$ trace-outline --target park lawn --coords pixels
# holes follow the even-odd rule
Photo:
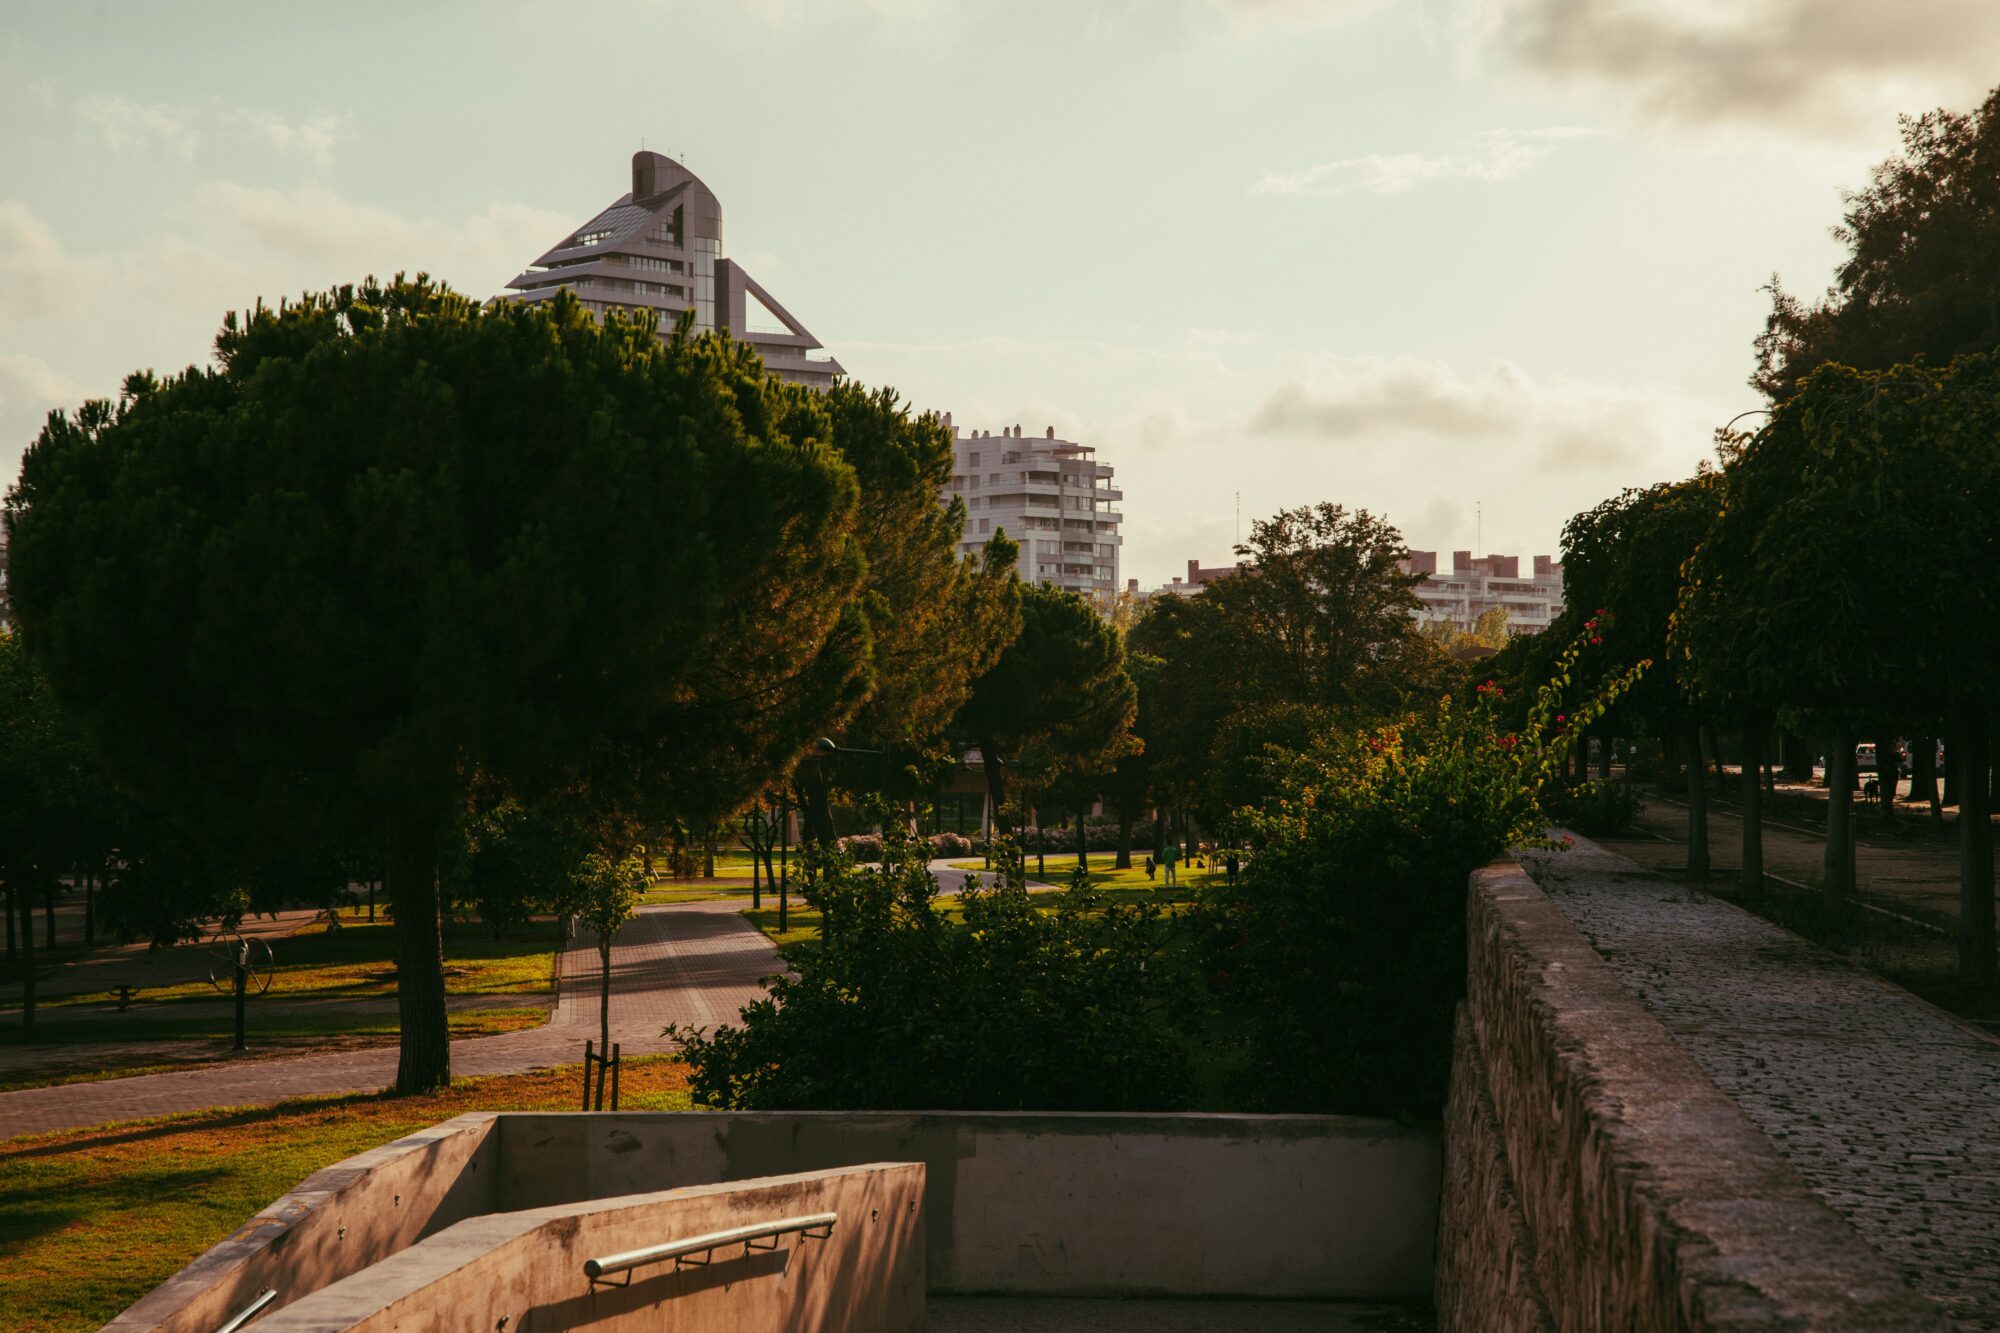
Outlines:
[[[0,1046],[74,1046],[82,1054],[94,1043],[125,1043],[164,1040],[220,1040],[234,1036],[234,1019],[229,1011],[175,1014],[171,1005],[152,1013],[144,1013],[136,1009],[119,1017],[70,1020],[40,1017],[31,1029],[15,1023],[0,1027]],[[392,1007],[378,1012],[329,1010],[325,1012],[262,1014],[253,1002],[246,1012],[246,1036],[252,1043],[358,1037],[394,1038],[399,1031],[397,1014]],[[548,1008],[535,1006],[452,1011],[448,1016],[450,1032],[456,1037],[496,1035],[544,1025],[550,1016]]]
[[[394,926],[387,921],[346,923],[336,932],[318,922],[271,944],[276,965],[268,996],[292,999],[389,997],[395,995]],[[542,993],[551,989],[556,947],[553,923],[536,923],[527,934],[496,939],[484,924],[450,922],[445,929],[446,990],[450,996]],[[215,1000],[221,993],[204,978],[178,984],[141,989],[132,1002],[134,1010],[186,1000]],[[103,991],[49,995],[40,1002],[50,1008],[76,1004],[104,1004]]]
[[[746,876],[740,880],[726,879],[687,881],[662,881],[646,891],[640,898],[640,905],[661,905],[740,898],[749,899],[752,891],[751,881]]]
[[[7,1140],[0,1147],[0,1324],[19,1333],[96,1329],[316,1170],[464,1112],[487,1110],[571,1110],[580,1092],[580,1066],[570,1065],[531,1073],[458,1081],[448,1090],[427,1096],[361,1095],[297,1100],[261,1109],[208,1111],[167,1119]],[[685,1067],[674,1056],[629,1059],[622,1075],[622,1106],[634,1110],[689,1110]]]
[[[1177,901],[1189,890],[1227,882],[1227,875],[1219,869],[1190,870],[1180,869],[1174,891],[1166,889],[1158,869],[1149,880],[1141,864],[1120,871],[1110,868],[1114,853],[1092,853],[1090,879],[1093,886],[1102,890],[1137,890],[1141,896],[1150,895],[1160,901]],[[1036,875],[1034,857],[1028,858],[1029,876],[1057,886],[1066,886],[1075,867],[1074,853],[1050,854],[1046,861],[1046,874]],[[990,873],[983,861],[974,858],[949,862],[953,869]],[[1113,900],[1138,901],[1137,896]]]

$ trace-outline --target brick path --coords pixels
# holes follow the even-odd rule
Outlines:
[[[734,1018],[737,1007],[761,993],[760,978],[776,969],[778,955],[765,937],[739,915],[740,903],[725,901],[648,908],[614,940],[613,1037],[629,1055],[670,1049],[659,1032],[667,1021],[711,1026]],[[290,1097],[374,1090],[393,1082],[398,1052],[391,1046],[333,1054],[245,1059],[193,1070],[0,1093],[0,1140],[11,1136],[223,1106],[265,1104]],[[580,1060],[584,1039],[596,1035],[598,958],[593,935],[576,940],[565,954],[563,992],[551,1024],[528,1031],[452,1042],[453,1073],[465,1077],[519,1072]]]
[[[1715,899],[1701,898],[1581,839],[1571,853],[1527,853],[1521,861],[1624,981],[1827,1202],[1900,1268],[1915,1289],[1941,1304],[1967,1330],[2000,1330],[2000,1046],[1816,946]]]

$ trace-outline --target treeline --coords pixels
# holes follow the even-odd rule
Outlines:
[[[113,932],[165,941],[191,937],[203,922],[292,903],[332,904],[351,882],[380,880],[396,922],[403,1090],[435,1087],[449,1078],[440,920],[456,907],[502,921],[576,907],[567,897],[668,830],[712,832],[775,785],[824,816],[823,739],[884,754],[903,772],[934,752],[1025,621],[1012,544],[1002,537],[961,556],[962,507],[937,503],[951,470],[949,432],[882,392],[845,384],[821,395],[776,383],[743,345],[615,317],[597,323],[573,300],[486,309],[422,277],[337,289],[226,321],[212,366],[129,377],[118,400],[51,415],[5,504],[18,635],[0,640],[0,861],[32,1019],[32,911],[86,876]]]
[[[1854,892],[1849,842],[1857,742],[1874,742],[1882,800],[1893,810],[1901,740],[1912,750],[1916,795],[1937,805],[1935,746],[1943,740],[1962,851],[1958,944],[1963,978],[1985,986],[1996,979],[1991,825],[1991,743],[2000,655],[2000,275],[1990,259],[2000,246],[2000,90],[1969,114],[1940,111],[1904,120],[1902,154],[1878,167],[1834,234],[1848,246],[1834,286],[1816,301],[1801,301],[1776,285],[1753,381],[1773,404],[1753,430],[1719,433],[1719,463],[1686,480],[1626,492],[1573,519],[1563,534],[1567,610],[1552,639],[1597,615],[1605,650],[1614,661],[1655,663],[1643,684],[1602,722],[1601,736],[1658,736],[1688,762],[1690,870],[1707,873],[1702,738],[1727,733],[1741,744],[1744,887],[1762,887],[1760,773],[1780,732],[1825,757],[1829,801],[1823,892],[1836,903]],[[1504,677],[1537,679],[1549,647],[1522,642],[1493,666]]]

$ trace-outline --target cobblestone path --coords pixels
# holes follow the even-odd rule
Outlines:
[[[707,1026],[734,1019],[738,1007],[762,993],[761,978],[778,968],[776,949],[739,914],[740,903],[724,901],[647,908],[614,939],[614,989],[612,1037],[628,1055],[670,1050],[660,1031],[668,1021]],[[393,1081],[398,1053],[391,1045],[339,1053],[238,1059],[190,1070],[0,1093],[0,1138],[223,1106],[260,1105],[288,1098],[379,1089]],[[452,1042],[453,1073],[460,1077],[512,1073],[580,1060],[585,1039],[597,1035],[599,962],[594,936],[584,935],[565,952],[563,989],[552,1023],[529,1031]]]
[[[1818,947],[1716,899],[1698,898],[1621,857],[1581,840],[1571,852],[1523,854],[1522,863],[1624,981],[1828,1203],[1899,1267],[1913,1287],[1944,1307],[1967,1330],[2000,1330],[2000,1045]]]

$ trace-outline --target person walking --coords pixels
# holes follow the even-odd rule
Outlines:
[[[1179,857],[1179,846],[1170,839],[1161,850],[1159,859],[1164,873],[1163,883],[1166,888],[1176,886],[1176,868]]]

